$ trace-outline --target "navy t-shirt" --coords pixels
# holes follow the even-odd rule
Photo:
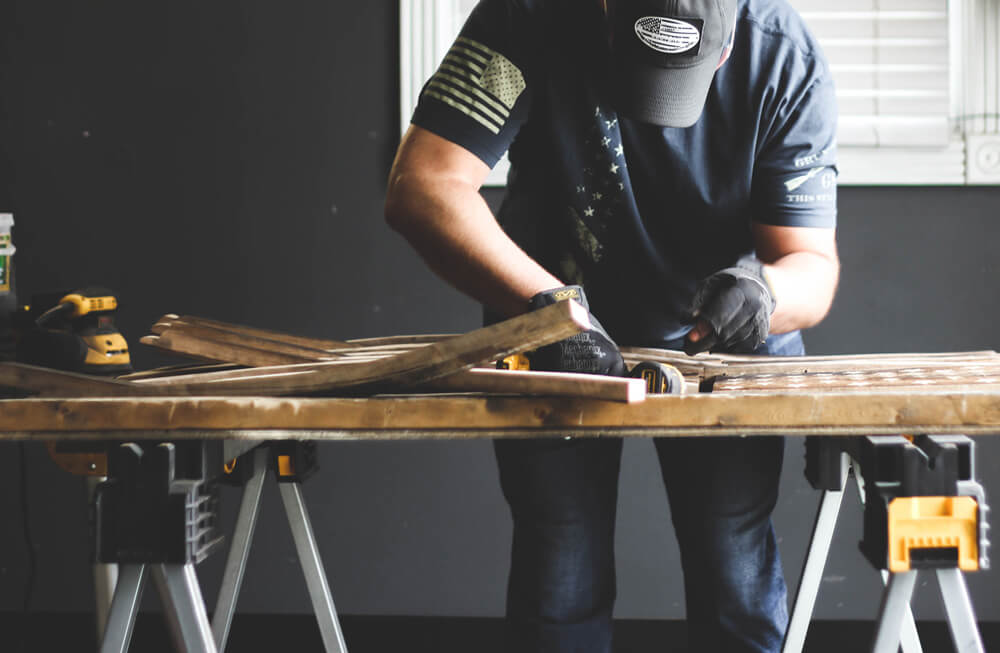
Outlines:
[[[493,166],[509,148],[511,171],[498,220],[508,234],[531,256],[565,283],[584,286],[593,312],[620,344],[654,344],[680,338],[690,327],[686,316],[696,282],[752,251],[751,224],[832,228],[836,220],[836,108],[831,75],[818,45],[794,10],[783,0],[740,0],[732,54],[716,73],[701,117],[691,128],[663,128],[618,117],[608,92],[610,74],[605,15],[597,0],[481,0],[435,75],[425,84],[412,122],[461,146]]]

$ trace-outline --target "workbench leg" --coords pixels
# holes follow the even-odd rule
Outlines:
[[[328,653],[347,653],[326,575],[322,563],[298,482],[286,482],[278,484],[309,592],[325,648]]]
[[[900,647],[903,653],[922,653],[923,651],[920,641],[913,614],[911,605],[908,604],[905,609],[900,637]],[[888,584],[890,577],[890,572],[887,570],[881,570],[880,574],[884,585]]]
[[[882,597],[876,629],[876,633],[872,649],[872,653],[897,653],[900,643],[900,637],[905,615],[909,608],[909,603],[916,583],[917,571],[909,571],[890,574],[888,583]]]
[[[956,568],[937,569],[937,576],[942,598],[946,612],[950,629],[957,653],[983,653],[984,649],[963,575],[960,569]]]
[[[129,647],[147,573],[147,566],[142,564],[121,565],[118,579],[109,611],[100,649],[100,653],[125,653]]]
[[[224,651],[236,606],[259,513],[260,502],[268,465],[269,451],[267,447],[261,445],[252,454],[252,475],[244,490],[221,585],[212,619],[212,630],[215,644],[218,651]]]
[[[152,571],[161,599],[165,615],[179,653],[217,653],[199,585],[192,562],[185,564],[155,564]]]
[[[784,653],[801,653],[803,647],[833,535],[844,491],[826,490],[822,495],[797,592],[782,651]]]
[[[118,565],[113,563],[95,563],[92,565],[95,591],[95,611],[97,619],[97,629],[98,641],[103,641],[104,629],[107,623],[118,577]]]
[[[108,620],[118,575],[118,566],[114,563],[101,563],[97,562],[92,565],[95,593],[95,606],[97,641],[102,642],[104,638],[104,630]],[[86,481],[88,505],[92,505],[97,486],[107,479],[103,476],[87,476]]]

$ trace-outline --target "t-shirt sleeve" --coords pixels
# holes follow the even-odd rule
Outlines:
[[[493,167],[507,150],[528,115],[531,99],[528,72],[530,29],[524,10],[513,0],[482,0],[473,11],[434,75],[428,80],[422,90],[411,122],[465,148]]]
[[[755,163],[752,189],[753,219],[757,222],[779,226],[832,228],[836,226],[837,176],[836,155],[837,110],[834,85],[825,73],[811,82],[805,90],[779,104]]]

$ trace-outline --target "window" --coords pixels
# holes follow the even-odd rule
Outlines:
[[[838,90],[840,159],[841,185],[1000,184],[1000,0],[843,0],[834,4],[824,0],[791,0],[816,34],[829,59]],[[401,32],[401,119],[405,130],[423,82],[431,76],[477,0],[400,0]],[[503,185],[508,165],[505,158],[490,175],[488,185]]]
[[[407,129],[419,95],[424,83],[432,76],[478,0],[400,0],[400,48],[401,90],[400,103],[401,133]],[[509,163],[505,155],[491,172],[484,185],[489,186],[505,186]]]
[[[844,0],[835,4],[818,0],[791,0],[818,38],[830,62],[837,90],[840,117],[839,132],[840,184],[939,184],[1000,183],[1000,131],[997,124],[1000,70],[1000,54],[998,50],[999,0]]]

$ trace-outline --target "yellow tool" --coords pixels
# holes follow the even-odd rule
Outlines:
[[[673,394],[678,395],[683,394],[685,383],[684,377],[678,369],[670,365],[658,362],[642,361],[632,368],[629,374],[630,377],[643,379],[646,383],[647,394]]]
[[[18,333],[17,356],[19,361],[57,369],[101,375],[116,375],[132,370],[127,342],[115,326],[114,315],[118,307],[118,299],[107,289],[91,287],[75,291],[35,295],[30,305],[22,308],[14,318]]]

